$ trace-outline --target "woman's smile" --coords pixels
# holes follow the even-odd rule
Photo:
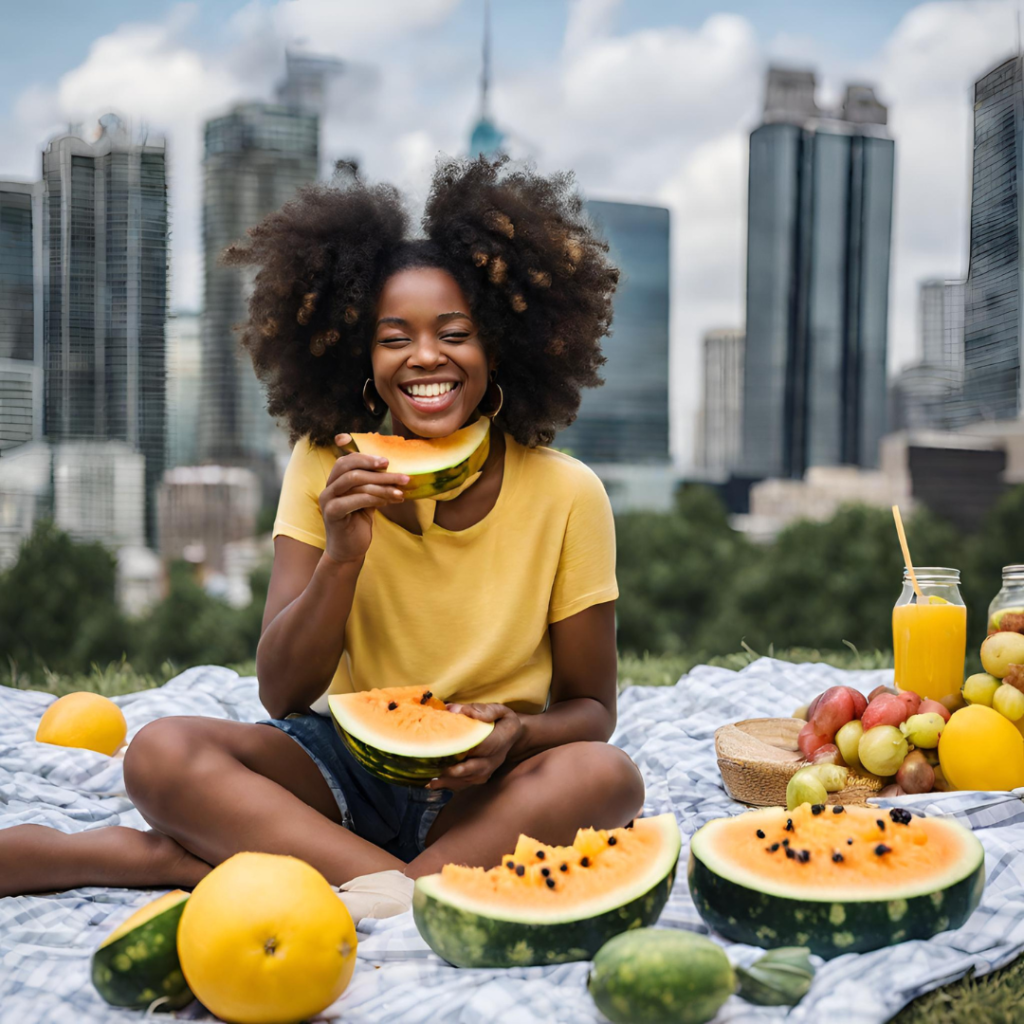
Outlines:
[[[424,414],[436,413],[447,409],[457,400],[462,383],[452,380],[439,380],[435,378],[418,378],[398,384],[399,390],[411,407]]]

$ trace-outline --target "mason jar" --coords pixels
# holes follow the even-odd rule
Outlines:
[[[967,626],[966,606],[959,590],[960,570],[944,567],[914,567],[922,598],[916,594],[908,572],[904,569],[902,590],[893,610],[893,646],[895,662],[895,681],[898,689],[913,691],[921,697],[937,700],[952,707],[958,704],[963,679]]]
[[[1024,565],[1005,565],[1002,570],[1002,587],[990,603],[988,611],[988,634],[1004,629],[1017,632],[1024,632]],[[1004,623],[1003,619],[1004,614],[1015,617]]]

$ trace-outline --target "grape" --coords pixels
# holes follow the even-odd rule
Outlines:
[[[945,720],[937,713],[914,714],[904,723],[900,727],[902,733],[916,747],[932,749],[938,746],[940,734],[945,725]],[[1024,705],[1024,693],[1020,697]]]
[[[894,776],[908,754],[908,742],[897,727],[890,725],[880,725],[865,731],[860,741],[858,749],[860,763],[870,772],[883,777]]]
[[[828,793],[824,786],[814,773],[807,769],[801,769],[789,780],[786,793],[787,809],[792,810],[804,803],[817,804],[827,803]]]
[[[804,705],[797,708],[793,713],[791,717],[806,721],[808,716],[808,705]]]
[[[908,717],[917,714],[922,700],[920,696],[915,692],[907,690],[898,694],[898,698],[906,703],[908,707]]]
[[[966,679],[962,689],[963,698],[970,704],[980,704],[991,707],[995,693],[1001,684],[998,679],[986,673],[976,673]]]
[[[936,713],[942,716],[945,722],[949,722],[951,715],[951,711],[938,701],[929,699],[922,701],[917,713],[919,714],[932,713]]]
[[[797,741],[799,749],[806,759],[810,759],[814,752],[820,747],[829,743],[829,738],[817,734],[812,723],[809,722],[801,728]]]
[[[869,703],[879,696],[885,694],[896,696],[897,694],[897,690],[891,686],[881,685],[871,691],[867,699]]]
[[[907,703],[894,695],[882,694],[870,702],[861,718],[864,729],[868,731],[880,725],[897,726],[904,722],[909,715],[909,709]]]
[[[820,763],[801,770],[810,772],[815,775],[829,793],[839,792],[846,784],[849,775],[847,767],[824,763]]]
[[[1003,682],[995,692],[992,704],[993,708],[1014,723],[1024,717],[1024,694],[1014,686]]]
[[[860,765],[858,750],[859,742],[864,730],[861,721],[854,719],[842,727],[835,736],[835,743],[838,748],[843,759],[849,766],[856,768]]]
[[[868,700],[866,696],[858,690],[848,686],[844,687],[850,694],[854,704],[854,717],[859,719],[862,715],[867,706]]]
[[[908,755],[896,773],[896,783],[908,794],[926,793],[931,791],[935,782],[935,774],[933,769],[920,751],[914,751]]]
[[[827,737],[830,743],[838,729],[854,718],[854,702],[849,689],[845,687],[832,687],[824,692],[819,699],[813,713],[809,719],[818,735]]]

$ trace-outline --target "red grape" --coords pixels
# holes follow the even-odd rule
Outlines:
[[[897,690],[891,686],[885,685],[880,685],[871,691],[868,696],[868,703],[869,703],[882,694],[897,695]]]
[[[860,719],[868,703],[867,697],[858,690],[851,687],[844,687],[850,694],[854,704],[854,718]]]
[[[868,705],[861,718],[865,732],[880,725],[900,726],[909,716],[909,708],[907,702],[892,694],[881,694],[873,699]]]
[[[951,715],[951,711],[938,701],[926,699],[921,702],[917,714],[934,713],[940,714],[946,722],[949,722]]]
[[[935,776],[933,768],[919,751],[914,751],[908,755],[896,773],[896,783],[908,794],[926,793],[931,791],[935,782]]]
[[[805,758],[810,759],[816,750],[825,745],[830,743],[829,738],[820,735],[816,732],[812,723],[809,722],[801,728],[798,738],[798,747]]]
[[[813,714],[808,719],[817,734],[828,738],[828,743],[833,739],[837,730],[854,718],[854,702],[849,688],[840,686],[828,689],[821,696]]]
[[[909,691],[902,691],[897,697],[906,703],[909,709],[908,713],[908,717],[918,713],[922,699],[916,692]]]

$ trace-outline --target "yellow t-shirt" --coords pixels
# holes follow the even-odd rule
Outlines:
[[[373,538],[358,580],[345,632],[347,644],[328,693],[404,685],[423,685],[452,702],[503,702],[524,713],[543,710],[551,683],[552,662],[548,626],[596,604],[616,599],[614,523],[608,498],[598,477],[583,463],[550,448],[525,448],[506,435],[504,473],[498,500],[483,520],[459,532],[432,525],[421,535],[411,533],[380,514],[374,517]],[[318,500],[337,456],[334,449],[297,442],[284,477],[274,532],[325,549],[325,531]]]

